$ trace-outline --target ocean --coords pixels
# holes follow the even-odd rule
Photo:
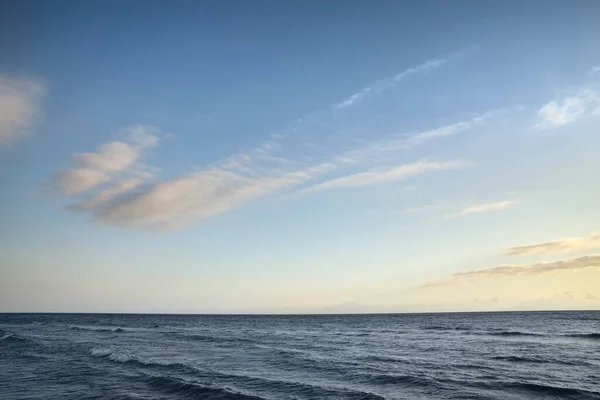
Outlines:
[[[565,312],[451,313],[429,314],[252,316],[216,315],[32,314],[0,314],[0,400],[32,399],[320,399],[600,399],[600,311]]]

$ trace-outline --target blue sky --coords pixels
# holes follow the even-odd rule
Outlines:
[[[598,308],[600,304],[600,192],[597,184],[600,171],[600,6],[596,1],[461,2],[188,2],[132,1],[125,7],[119,2],[13,2],[4,3],[0,18],[0,221],[0,311],[213,312],[367,312],[508,309]]]

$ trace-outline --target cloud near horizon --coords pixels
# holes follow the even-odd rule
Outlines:
[[[593,254],[584,256],[549,262],[539,262],[531,264],[511,265],[503,265],[489,268],[470,270],[470,271],[454,273],[449,278],[436,281],[428,282],[415,288],[416,289],[443,287],[454,285],[470,281],[482,279],[491,279],[526,276],[535,276],[549,273],[562,272],[575,272],[587,270],[600,271],[600,254]]]
[[[32,124],[40,114],[40,101],[44,94],[46,89],[44,84],[40,81],[29,77],[9,76],[0,75],[0,146],[7,146],[11,144],[15,141],[27,135]]]
[[[546,254],[566,252],[576,250],[596,248],[600,248],[600,232],[596,232],[589,235],[578,237],[565,238],[551,241],[512,247],[505,250],[505,254],[512,256],[516,256],[534,254]]]

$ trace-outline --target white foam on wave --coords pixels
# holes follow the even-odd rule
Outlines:
[[[5,334],[4,336],[0,337],[0,340],[4,340],[9,338],[10,337],[14,335],[11,334]]]
[[[112,361],[123,363],[138,359],[135,356],[125,351],[120,350],[112,348],[94,348],[90,350],[91,356],[96,357],[105,357]]]

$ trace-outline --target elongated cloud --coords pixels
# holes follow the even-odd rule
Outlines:
[[[505,253],[512,256],[516,256],[534,254],[546,254],[566,252],[576,250],[596,248],[600,248],[600,233],[594,233],[586,236],[565,238],[552,241],[513,247],[506,249]]]
[[[424,144],[429,141],[439,138],[452,136],[473,129],[486,123],[498,111],[490,111],[476,116],[476,117],[451,124],[423,131],[406,134],[399,138],[394,138],[382,140],[348,152],[338,157],[342,163],[355,163],[370,158],[377,157],[380,153],[401,150],[406,150]]]
[[[536,276],[550,273],[567,272],[575,272],[589,270],[596,271],[600,271],[600,255],[596,254],[550,262],[539,262],[531,264],[513,265],[505,265],[489,268],[472,270],[453,274],[449,278],[437,281],[429,282],[412,289],[424,289],[450,286],[470,281],[482,279],[496,279],[525,276]]]
[[[510,200],[502,201],[470,206],[457,213],[450,214],[447,216],[454,217],[459,217],[472,214],[503,210],[515,204],[517,202]]]
[[[30,78],[18,77],[0,76],[0,146],[5,146],[28,134],[31,125],[40,112],[39,103],[45,91],[45,86],[38,81]]]
[[[387,166],[377,168],[378,158],[365,154],[362,160],[351,159],[347,154],[327,155],[316,143],[309,154],[298,156],[297,150],[313,139],[319,140],[341,125],[337,120],[345,115],[338,110],[359,102],[366,93],[375,94],[393,87],[395,83],[409,76],[441,67],[448,60],[432,60],[381,82],[383,85],[366,88],[354,95],[347,104],[327,107],[297,120],[281,132],[271,135],[269,140],[252,149],[239,151],[224,159],[168,179],[150,184],[142,176],[130,174],[138,164],[144,150],[158,144],[158,137],[146,134],[142,128],[129,132],[128,140],[115,141],[99,146],[94,152],[73,154],[73,168],[55,173],[50,185],[61,194],[78,198],[78,202],[71,205],[71,209],[90,213],[97,222],[125,227],[158,230],[169,229],[187,225],[211,216],[226,212],[257,198],[293,190],[308,184],[314,185],[296,193],[303,193],[332,188],[363,186],[400,180],[435,170],[458,169],[468,165],[461,161],[439,162],[421,162],[393,167]],[[441,136],[449,136],[483,122],[487,116],[480,116],[471,121],[466,121],[434,131],[418,133],[419,137],[411,138],[415,144]],[[322,181],[330,177],[325,175],[335,170],[339,171],[352,162],[354,174]]]
[[[101,222],[126,227],[165,230],[189,225],[202,218],[225,212],[253,199],[273,193],[285,188],[297,185],[313,178],[324,170],[328,169],[329,165],[319,165],[303,170],[282,172],[271,176],[253,177],[220,168],[202,171],[155,184],[137,194],[123,197],[96,213],[96,219]]]
[[[586,256],[550,262],[541,262],[533,264],[521,265],[514,265],[500,266],[492,268],[475,270],[454,274],[453,277],[460,279],[483,278],[498,278],[530,275],[538,275],[553,272],[591,270],[600,270],[600,255],[588,255]]]
[[[449,61],[448,59],[433,59],[422,64],[408,69],[398,74],[392,78],[378,81],[368,86],[339,103],[334,106],[334,108],[339,109],[345,108],[353,105],[361,101],[367,96],[380,93],[384,91],[392,88],[401,80],[411,75],[418,73],[425,73],[440,67]]]
[[[561,100],[556,100],[548,103],[539,109],[537,114],[539,122],[534,126],[539,129],[544,129],[553,127],[566,125],[577,120],[600,107],[600,94],[594,90],[584,90],[574,96],[567,97]]]
[[[50,180],[49,185],[54,191],[66,196],[77,196],[101,184],[108,182],[114,174],[130,170],[136,163],[145,149],[155,146],[158,142],[157,129],[140,125],[127,129],[126,136],[126,141],[115,141],[100,145],[96,152],[74,154],[72,158],[76,167],[65,170],[57,171]]]
[[[470,165],[469,163],[462,161],[436,162],[419,161],[414,163],[406,164],[391,168],[372,170],[353,174],[333,179],[317,184],[302,191],[304,193],[330,189],[369,186],[383,183],[402,180],[436,170],[451,170],[464,168]]]

